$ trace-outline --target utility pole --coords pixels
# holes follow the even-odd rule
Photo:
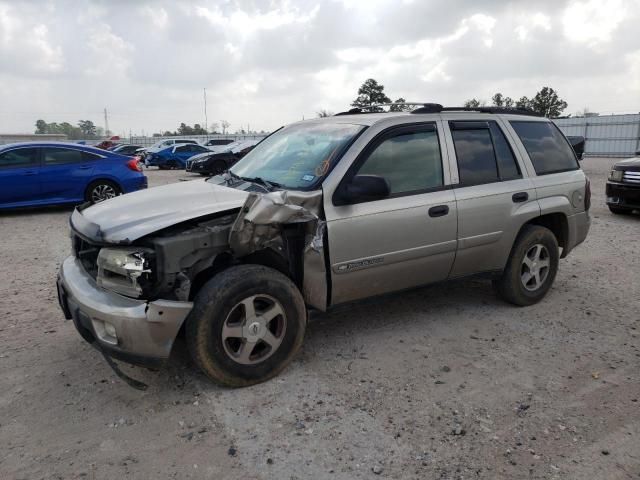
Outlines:
[[[104,109],[104,117],[105,131],[105,135],[108,136],[109,136],[108,116],[107,110],[106,106]]]
[[[205,119],[204,126],[204,130],[208,132],[208,127],[207,108],[207,101],[206,88],[204,88],[204,113]]]

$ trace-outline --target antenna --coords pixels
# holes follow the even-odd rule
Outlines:
[[[108,136],[109,136],[108,116],[107,108],[105,106],[104,111],[104,117],[105,131],[105,135]]]

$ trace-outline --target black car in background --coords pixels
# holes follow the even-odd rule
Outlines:
[[[635,209],[640,209],[640,151],[637,151],[634,157],[629,158],[616,163],[610,172],[606,186],[606,202],[611,212],[617,214],[629,213]]]
[[[227,170],[254,148],[260,140],[244,140],[235,142],[228,145],[221,151],[210,153],[204,153],[190,158],[186,164],[186,171],[196,173],[203,175],[217,175],[222,173]]]
[[[216,146],[228,145],[235,142],[234,141],[233,139],[211,139],[207,141],[202,144],[207,147]]]
[[[577,156],[578,160],[582,160],[583,158],[585,146],[585,138],[582,136],[567,136],[567,138],[571,144],[573,149]]]

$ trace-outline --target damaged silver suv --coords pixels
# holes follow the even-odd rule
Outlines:
[[[488,273],[499,296],[516,305],[531,305],[544,297],[554,281],[560,260],[585,239],[589,228],[590,187],[569,142],[552,122],[522,110],[445,108],[436,104],[422,104],[411,113],[351,111],[328,118],[295,123],[271,134],[226,173],[206,179],[153,188],[75,210],[71,217],[72,253],[61,266],[58,281],[60,306],[84,339],[98,347],[113,365],[112,358],[153,367],[168,358],[177,335],[183,329],[192,358],[211,380],[229,386],[247,386],[276,376],[290,362],[303,341],[309,309],[324,311],[338,304],[455,278]]]

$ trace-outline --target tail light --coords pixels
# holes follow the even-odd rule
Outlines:
[[[129,169],[135,171],[141,172],[143,171],[142,166],[141,166],[139,157],[135,157],[130,160],[126,164]]]
[[[591,205],[591,188],[590,181],[587,177],[585,185],[585,191],[584,200],[585,210],[589,210]]]

